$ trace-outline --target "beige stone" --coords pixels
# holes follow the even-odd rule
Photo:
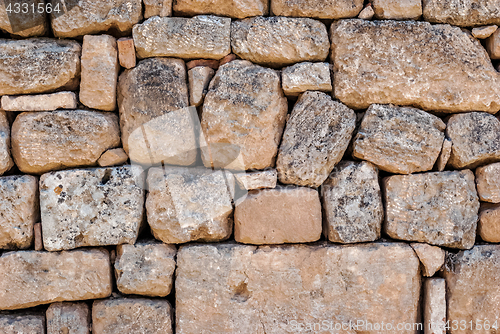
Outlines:
[[[88,107],[108,111],[113,111],[116,107],[116,92],[118,73],[120,68],[118,62],[118,52],[115,38],[109,35],[86,35],[83,39],[81,62],[82,69],[79,98],[82,103]]]
[[[290,96],[297,96],[306,91],[315,91],[330,92],[332,91],[332,87],[330,75],[330,67],[328,63],[319,63],[303,62],[283,69],[281,73],[282,77],[282,85],[285,95]]]
[[[121,292],[125,294],[129,294],[164,297],[171,293],[173,282],[173,276],[176,265],[175,259],[176,249],[174,245],[167,245],[157,242],[143,242],[133,245],[119,245],[117,248],[117,255],[115,264],[114,264],[117,288]]]
[[[363,0],[295,0],[291,1],[287,0],[271,0],[271,12],[276,16],[308,17],[323,19],[336,19],[356,17],[363,7]]]
[[[172,4],[173,0],[143,0],[144,10],[144,17],[145,19],[149,18],[153,16],[167,17],[172,15]]]
[[[479,204],[474,182],[474,174],[469,170],[436,172],[407,175],[399,175],[387,177],[383,180],[386,213],[384,229],[389,236],[396,239],[419,242],[425,242],[433,245],[453,248],[468,249],[474,246],[478,216]]]
[[[0,249],[25,249],[31,246],[33,239],[33,233],[34,225],[39,219],[38,180],[36,177],[28,175],[10,176],[0,177]]]
[[[453,321],[459,322],[464,319],[468,320],[473,319],[473,329],[468,328],[464,330],[453,328],[448,332],[452,334],[481,333],[493,333],[498,330],[491,328],[496,320],[500,319],[500,309],[498,305],[500,297],[499,280],[498,272],[500,271],[500,245],[477,245],[470,250],[462,251],[457,254],[449,254],[444,274],[446,281],[447,311],[448,319],[452,325]],[[482,325],[486,324],[487,319],[490,326],[490,330],[477,330],[475,326],[477,322]],[[498,327],[498,321],[495,326]]]
[[[267,0],[174,0],[173,9],[176,14],[192,16],[200,14],[211,14],[236,18],[241,18],[264,15],[267,15],[269,11]]]
[[[88,304],[84,303],[58,302],[50,305],[46,312],[47,330],[47,334],[90,334],[90,323],[91,315]]]
[[[240,57],[261,65],[273,67],[281,67],[294,64],[294,63],[307,61],[311,62],[318,61],[322,62],[326,60],[329,50],[328,34],[325,25],[319,21],[307,18],[291,18],[277,16],[279,17],[256,17],[232,22],[231,27],[231,44],[233,53]]]
[[[0,314],[0,329],[2,334],[45,334],[45,318],[43,315],[33,314]]]
[[[430,245],[425,243],[411,243],[410,245],[414,250],[420,260],[422,264],[423,271],[423,275],[429,277],[433,276],[442,266],[444,263],[446,254],[444,250],[439,247]]]
[[[496,25],[489,25],[491,26],[486,26],[474,28],[472,30],[472,35],[476,38],[481,39],[485,39],[492,35],[497,29],[499,27]]]
[[[215,59],[219,59],[227,55],[231,52],[230,38],[230,30],[231,18],[212,16],[197,16],[192,18],[172,17],[159,17],[155,16],[140,24],[134,26],[133,33],[134,42],[138,58],[161,57],[175,57],[189,59],[200,58]]]
[[[14,163],[11,157],[11,131],[10,126],[6,112],[0,109],[0,175],[1,175],[10,170],[14,165]]]
[[[117,298],[97,301],[93,302],[92,313],[93,334],[111,334],[122,333],[153,334],[172,334],[172,309],[168,301],[142,298]]]
[[[451,139],[447,138],[445,138],[442,145],[441,152],[436,163],[436,166],[438,171],[443,171],[445,168],[448,162],[451,155],[452,143]]]
[[[361,162],[343,161],[335,168],[321,187],[321,192],[324,216],[324,234],[331,242],[352,243],[374,241],[380,238],[381,228],[384,216],[384,210],[382,200],[382,196],[378,179],[378,169],[372,164],[368,162]]]
[[[496,0],[423,0],[423,10],[424,20],[435,23],[447,23],[452,25],[464,27],[479,26],[491,24],[500,24],[500,2]]]
[[[201,105],[208,89],[209,84],[215,73],[215,72],[212,68],[203,66],[198,66],[193,68],[188,71],[189,85],[189,93],[190,105],[199,106]]]
[[[370,5],[368,5],[359,13],[358,18],[361,19],[366,20],[370,20],[374,17],[375,13],[372,6]]]
[[[494,116],[486,113],[474,112],[464,114],[454,115],[448,120],[446,131],[446,135],[451,139],[453,144],[450,159],[448,164],[453,167],[458,169],[467,168],[472,168],[493,162],[500,161],[500,120]]]
[[[376,19],[404,20],[415,20],[419,18],[422,14],[422,4],[421,0],[373,0],[373,7]]]
[[[110,148],[117,147],[120,143],[118,117],[112,113],[104,113],[82,110],[67,110],[50,112],[29,112],[18,115],[12,126],[12,154],[18,168],[25,173],[41,174],[53,170],[81,166],[90,166],[95,164],[104,151]]]
[[[67,12],[61,9],[60,13],[53,12],[51,15],[51,23],[54,36],[60,38],[69,38],[100,33],[108,31],[114,31],[120,35],[130,35],[133,26],[139,22],[142,18],[142,0],[116,0],[112,1],[90,0],[80,0],[77,2],[72,2],[66,3]]]
[[[242,189],[251,190],[270,188],[275,188],[277,181],[277,171],[274,169],[269,169],[269,170],[241,173],[234,174],[235,179],[238,184]]]
[[[24,40],[14,40],[0,39],[0,95],[13,95],[39,93],[50,92],[58,89],[62,89],[66,88],[70,90],[77,87],[80,73],[80,59],[81,47],[79,43],[69,40],[60,40],[45,38],[33,38]]]
[[[128,158],[128,156],[125,151],[121,148],[117,148],[115,149],[111,149],[104,152],[98,160],[98,165],[102,167],[107,167],[112,166],[121,165],[127,162]]]
[[[14,36],[26,38],[27,37],[42,36],[48,31],[48,22],[45,11],[46,5],[43,0],[26,0],[21,2],[11,1],[0,1],[0,31],[8,33]],[[36,9],[43,7],[44,11],[38,12]],[[26,5],[28,5],[28,9],[27,13],[22,13],[23,10],[26,11]],[[35,12],[30,9],[35,8]]]
[[[483,241],[489,242],[500,243],[500,204],[492,204],[486,203],[481,205],[479,217],[478,230],[477,232]]]
[[[424,334],[446,334],[445,324],[446,326],[446,283],[444,279],[440,278],[429,278],[425,279],[423,288],[424,292],[423,301],[423,308],[424,320],[423,324],[424,328]],[[452,323],[450,327],[454,326]]]
[[[150,168],[147,180],[149,191],[146,202],[147,217],[149,225],[154,236],[165,243],[182,243],[192,241],[221,241],[230,237],[232,230],[232,219],[231,214],[233,210],[230,193],[226,184],[226,179],[222,171],[214,171],[202,168],[188,168],[173,167],[169,168]]]
[[[427,111],[456,112],[475,110],[496,113],[500,107],[500,74],[494,69],[488,56],[480,42],[459,28],[446,25],[432,25],[426,22],[400,21],[389,20],[380,22],[361,20],[341,20],[332,25],[331,34],[332,50],[331,54],[334,70],[334,96],[350,107],[356,109],[364,109],[375,103],[413,106]]]
[[[116,245],[124,243],[135,243],[139,233],[143,218],[144,194],[144,172],[139,166],[123,166],[121,167],[69,170],[43,174],[40,179],[40,202],[44,249],[51,251],[64,250],[87,246],[97,246]]]
[[[287,122],[281,143],[276,164],[280,182],[287,184],[294,184],[302,186],[319,187],[326,179],[335,166],[341,159],[348,146],[355,128],[356,117],[354,112],[341,103],[332,100],[330,96],[321,92],[305,92],[300,97],[295,105]]]
[[[43,245],[42,228],[41,223],[36,223],[35,222],[33,231],[34,237],[34,247],[35,251],[40,251],[44,249]]]
[[[105,249],[88,249],[68,252],[51,252],[21,251],[4,253],[0,258],[0,271],[9,275],[4,275],[0,281],[0,310],[19,309],[61,301],[71,301],[104,298],[110,295],[112,291],[111,275],[109,255]]]
[[[300,323],[304,333],[306,323],[312,324],[327,320],[328,324],[353,322],[356,327],[341,332],[333,327],[320,333],[375,333],[361,323],[357,326],[357,320],[373,323],[413,323],[417,321],[420,291],[419,262],[410,246],[399,243],[382,243],[342,246],[323,243],[319,245],[255,246],[233,244],[189,245],[180,248],[177,259],[176,300],[176,334],[199,334],[201,328],[208,333],[220,333],[245,334],[252,333],[285,334],[298,333]],[[415,331],[404,330],[397,333],[411,334]]]
[[[133,38],[125,37],[117,39],[118,56],[119,62],[121,66],[127,69],[132,68],[136,66],[136,56],[135,47]]]
[[[487,202],[496,203],[500,203],[500,163],[494,163],[492,164],[477,168],[475,172],[477,189],[480,200]]]
[[[262,169],[273,166],[282,134],[288,108],[287,101],[283,94],[278,73],[274,70],[258,66],[247,61],[235,60],[220,67],[210,84],[209,89],[204,101],[201,125],[204,138],[200,139],[203,162],[206,167],[231,168],[231,164],[236,165],[235,169]]]
[[[52,111],[58,109],[77,109],[77,101],[75,93],[71,92],[58,92],[58,93],[34,95],[8,96],[2,96],[1,101],[1,106],[3,110],[8,111],[24,112],[29,111]]]
[[[486,49],[491,59],[500,59],[500,31],[498,30],[486,39]]]

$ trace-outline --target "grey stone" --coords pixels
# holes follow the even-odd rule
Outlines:
[[[281,73],[282,77],[282,85],[285,95],[296,96],[306,91],[313,91],[332,92],[332,84],[330,74],[330,65],[327,63],[319,63],[303,62],[284,68]]]
[[[43,315],[31,314],[0,314],[0,329],[2,334],[45,334],[45,318]]]
[[[90,323],[91,315],[88,304],[84,303],[58,302],[50,305],[46,312],[47,330],[47,334],[90,334]]]
[[[422,0],[424,20],[435,23],[447,23],[452,25],[465,27],[478,26],[492,24],[500,24],[500,1],[496,0]]]

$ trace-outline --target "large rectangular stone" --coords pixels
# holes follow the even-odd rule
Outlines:
[[[274,15],[279,16],[304,17],[310,17],[324,19],[336,19],[356,17],[363,8],[363,0],[292,0],[271,0],[271,10]]]
[[[15,111],[19,112],[32,111],[52,111],[58,109],[77,109],[77,101],[75,93],[71,92],[56,92],[58,93],[32,95],[10,96],[2,96],[1,101],[1,108],[6,111]]]

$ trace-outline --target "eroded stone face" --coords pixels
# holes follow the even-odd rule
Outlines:
[[[178,14],[190,16],[201,14],[211,14],[235,18],[241,18],[264,15],[268,14],[268,0],[175,0],[173,6],[174,11]]]
[[[24,38],[28,37],[41,36],[45,34],[48,28],[48,23],[45,10],[38,12],[37,10],[33,11],[29,9],[33,8],[38,9],[40,3],[40,7],[46,8],[44,0],[27,0],[22,2],[3,1],[0,5],[0,31]],[[20,6],[26,6],[22,4],[28,4],[28,12],[24,13],[22,12],[23,8]]]
[[[500,203],[500,163],[495,163],[477,168],[475,172],[476,178],[476,182],[479,198],[483,201],[494,203]]]
[[[496,0],[423,0],[423,10],[424,20],[435,23],[446,23],[457,26],[467,27],[491,24],[500,24],[500,2]]]
[[[275,188],[277,183],[277,172],[274,168],[269,170],[234,174],[235,180],[242,189],[251,190],[267,188]]]
[[[43,315],[31,314],[22,315],[8,314],[0,314],[0,328],[3,334],[17,334],[22,333],[45,334],[45,318]]]
[[[284,0],[271,0],[271,12],[276,16],[306,17],[310,17],[324,19],[336,19],[356,17],[363,7],[363,0],[296,0],[292,1]]]
[[[90,334],[90,322],[91,316],[89,306],[85,303],[80,303],[61,302],[57,303],[54,303],[50,305],[46,312],[47,328],[47,334]]]
[[[422,5],[421,0],[373,0],[373,7],[375,15],[375,18],[380,19],[405,20],[414,20],[419,18],[422,14]]]
[[[11,132],[10,125],[8,120],[7,115],[4,111],[0,110],[0,175],[1,175],[10,170],[14,165],[14,163],[11,157],[10,150],[11,152]]]
[[[15,111],[19,112],[32,111],[52,111],[58,109],[77,109],[77,101],[75,93],[71,92],[58,92],[56,93],[48,94],[32,95],[10,96],[2,96],[1,101],[1,106],[4,111]]]
[[[478,233],[482,240],[488,242],[492,242],[496,243],[500,242],[500,204],[493,204],[485,203],[481,205],[479,217],[478,229]]]
[[[158,16],[162,17],[171,16],[172,12],[172,4],[173,0],[143,0],[144,10],[144,16],[146,19],[151,17],[154,16]]]
[[[411,243],[410,245],[414,250],[421,262],[423,267],[423,275],[429,277],[433,276],[442,266],[444,263],[446,254],[444,250],[439,247],[430,245],[425,243]]]
[[[319,63],[303,62],[284,68],[281,73],[282,77],[282,85],[285,95],[296,96],[306,91],[315,91],[332,92],[332,86],[330,74],[330,67],[328,63]]]

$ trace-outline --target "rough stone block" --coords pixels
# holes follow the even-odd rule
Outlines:
[[[430,245],[423,243],[411,243],[410,245],[414,250],[420,260],[422,264],[423,270],[423,275],[429,277],[433,276],[442,266],[444,263],[446,254],[444,250],[439,247]]]
[[[30,10],[32,8],[38,9],[43,3],[43,9],[47,8],[43,0],[26,0],[21,2],[11,1],[2,1],[0,4],[0,31],[2,31],[15,36],[24,38],[28,37],[41,36],[45,35],[48,29],[48,21],[46,15],[45,10],[39,12]],[[24,13],[22,12],[24,8],[22,8],[23,4],[28,4],[28,11]]]
[[[285,95],[290,96],[297,96],[306,91],[313,91],[332,92],[332,86],[330,74],[330,67],[328,63],[319,63],[303,62],[284,68],[281,73],[282,77],[282,85]]]
[[[486,49],[491,59],[500,59],[500,31],[496,30],[491,36],[486,39]]]
[[[2,334],[45,334],[45,318],[43,315],[31,314],[24,314],[20,315],[12,314],[0,314],[0,330]]]
[[[14,163],[11,157],[11,131],[10,126],[6,112],[0,109],[0,175],[1,175],[10,170],[14,165]]]
[[[483,241],[492,242],[496,243],[500,242],[500,204],[493,204],[485,203],[481,205],[479,217],[478,230],[477,232]]]
[[[292,1],[284,0],[271,0],[271,12],[276,16],[308,17],[323,19],[336,19],[356,17],[363,7],[363,0],[296,0]]]
[[[486,26],[474,28],[472,30],[472,35],[477,38],[480,39],[485,39],[492,35],[498,28],[498,26],[496,25],[489,25],[491,26]]]
[[[149,18],[153,16],[167,17],[172,15],[172,0],[143,0],[144,10],[144,17],[145,19]]]
[[[269,188],[275,188],[277,181],[277,172],[274,168],[270,170],[241,173],[234,174],[235,180],[242,189],[251,190]]]
[[[424,281],[423,314],[424,312],[424,334],[446,334],[445,324],[446,326],[446,283],[444,279],[440,278],[429,278]]]
[[[175,0],[173,6],[174,11],[178,14],[192,16],[200,14],[211,14],[235,18],[241,18],[265,15],[268,15],[268,0]]]
[[[496,203],[500,203],[500,163],[494,163],[481,167],[477,168],[475,172],[476,180],[476,185],[478,193],[480,200],[487,202]]]
[[[125,151],[121,148],[115,148],[117,149],[112,149],[105,152],[101,156],[98,161],[98,165],[102,167],[107,167],[111,166],[120,165],[126,163],[128,159],[128,156]]]
[[[77,101],[75,93],[71,92],[58,92],[58,93],[34,95],[8,96],[2,96],[1,101],[1,106],[3,110],[8,111],[24,112],[29,111],[52,111],[58,109],[77,109]]]
[[[188,71],[189,85],[189,94],[190,105],[199,106],[201,105],[206,94],[211,80],[215,73],[214,69],[207,66],[198,66],[193,68]]]
[[[422,0],[424,20],[435,23],[445,23],[457,26],[467,27],[494,24],[500,24],[500,16],[498,15],[500,11],[500,1],[496,0],[482,0],[476,1],[472,0],[448,0],[444,1],[440,0]]]
[[[136,63],[136,53],[133,38],[125,37],[117,40],[118,56],[119,62],[122,67],[129,69],[135,67]]]
[[[379,19],[402,20],[415,20],[419,18],[422,14],[422,4],[421,0],[373,0],[373,7],[375,15],[375,18]]]
[[[90,323],[91,315],[88,304],[84,303],[58,302],[50,305],[46,312],[47,330],[47,334],[90,334]]]

